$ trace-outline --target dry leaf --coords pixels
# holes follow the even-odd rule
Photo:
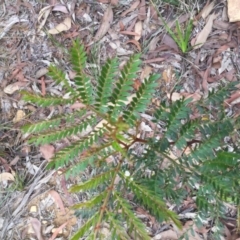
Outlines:
[[[176,92],[171,93],[173,94],[167,93],[167,96],[170,100],[170,97],[173,102],[174,102],[183,98],[183,97],[180,93]]]
[[[68,12],[67,8],[65,8],[67,7],[61,4],[58,4],[54,6],[52,10],[53,11],[59,11],[67,14]]]
[[[40,24],[38,28],[37,32],[39,32],[45,24],[48,17],[51,11],[52,7],[53,6],[47,6],[40,10],[38,17],[38,24],[39,22]],[[42,19],[41,24],[40,21],[43,17],[43,21]]]
[[[173,49],[177,52],[179,52],[179,50],[178,46],[174,40],[167,34],[165,34],[163,38],[161,43],[164,44],[172,49]]]
[[[49,193],[54,200],[57,205],[60,209],[63,214],[64,214],[66,213],[62,200],[60,196],[56,191],[52,190],[50,190]]]
[[[138,0],[134,2],[130,7],[130,8],[125,11],[121,14],[121,17],[123,17],[127,15],[128,13],[133,11],[137,8],[140,3],[140,1]]]
[[[156,49],[158,41],[160,40],[160,36],[157,36],[153,37],[148,46],[149,50],[150,51],[154,51]]]
[[[213,1],[209,4],[206,4],[201,12],[201,17],[204,19],[206,19],[208,15],[209,15],[213,8],[215,4],[215,1]]]
[[[141,47],[139,42],[133,39],[128,41],[127,40],[126,44],[131,43],[135,45],[139,51],[141,51]]]
[[[62,225],[56,229],[52,229],[53,234],[51,238],[48,240],[54,240],[58,235],[58,234],[62,233],[62,231],[68,223],[68,221],[64,223]]]
[[[14,181],[14,177],[13,174],[6,172],[2,172],[4,173],[0,173],[0,182],[3,181]]]
[[[201,47],[206,41],[208,37],[212,30],[213,21],[217,16],[217,14],[213,14],[211,15],[210,15],[206,24],[202,31],[200,32],[196,39],[196,40],[195,44],[194,49],[197,49]]]
[[[22,110],[18,110],[15,117],[14,116],[13,123],[16,123],[22,120],[22,118],[23,120],[26,115],[24,111]]]
[[[128,31],[120,31],[119,33],[121,34],[135,36],[139,36],[142,37],[140,35],[134,32]]]
[[[167,84],[172,81],[172,77],[173,75],[172,70],[172,66],[169,66],[165,69],[164,70],[162,74],[162,77],[163,79]]]
[[[46,145],[43,145],[40,147],[40,151],[43,157],[48,161],[50,161],[50,159],[54,156],[55,152],[55,150],[54,146],[53,146],[49,144],[44,144]]]
[[[41,226],[41,222],[36,218],[30,218],[30,222],[35,234],[36,234],[38,240],[44,240],[43,235],[42,237]]]
[[[62,31],[66,31],[70,29],[71,27],[71,18],[67,17],[63,22],[59,24],[54,28],[51,29],[47,32],[50,34],[58,34],[62,32]]]
[[[16,91],[19,90],[19,89],[27,84],[27,82],[16,82],[14,83],[9,85],[4,88],[4,92],[7,94],[12,94]]]
[[[143,83],[144,79],[148,78],[152,72],[152,67],[151,67],[147,65],[146,65],[143,70],[141,74],[140,78]]]
[[[141,0],[140,7],[139,5],[138,19],[143,21],[144,20],[145,20],[147,16],[146,13],[146,5],[145,0]]]
[[[97,41],[101,39],[108,31],[113,20],[113,12],[111,6],[109,6],[105,12],[102,19],[100,27],[97,32],[95,36],[95,41]]]
[[[143,26],[142,21],[138,21],[135,25],[135,27],[134,32],[138,34],[139,35],[134,37],[137,42],[141,37],[143,28]]]
[[[37,79],[43,76],[44,74],[45,76],[48,72],[48,68],[44,68],[46,67],[40,69],[36,72],[35,76]]]
[[[87,106],[80,102],[75,102],[74,104],[70,106],[70,109],[78,110],[86,107]]]
[[[139,79],[135,79],[133,84],[133,88],[136,90],[140,89],[139,88],[142,84],[142,83]]]

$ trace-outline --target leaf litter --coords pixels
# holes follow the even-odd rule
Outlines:
[[[19,6],[15,9],[12,1],[0,2],[1,7],[9,10],[1,17],[0,32],[0,71],[0,82],[1,86],[0,95],[2,112],[7,113],[0,123],[10,124],[12,130],[7,132],[0,129],[0,141],[3,142],[4,163],[0,173],[7,189],[15,181],[14,174],[24,173],[27,184],[19,196],[10,196],[7,204],[0,213],[2,240],[5,236],[16,237],[19,232],[23,239],[29,235],[28,230],[21,223],[28,219],[32,229],[31,233],[38,239],[45,238],[53,239],[64,236],[68,239],[70,233],[78,220],[70,213],[66,199],[71,199],[66,188],[72,182],[68,180],[63,181],[61,175],[56,172],[44,173],[44,164],[54,155],[55,149],[68,145],[70,140],[66,139],[58,145],[51,145],[41,146],[38,150],[32,147],[26,152],[22,151],[25,140],[18,137],[18,128],[26,121],[32,122],[36,120],[45,119],[50,115],[62,111],[72,111],[83,108],[81,103],[76,103],[69,107],[64,106],[60,109],[53,109],[44,110],[21,102],[19,90],[24,89],[31,92],[38,92],[43,95],[48,94],[64,96],[61,86],[52,83],[47,76],[47,68],[50,63],[59,63],[66,71],[70,69],[67,62],[66,51],[71,45],[72,40],[78,38],[85,44],[90,56],[96,45],[98,49],[99,62],[94,63],[98,66],[102,64],[102,60],[118,55],[123,64],[127,56],[135,52],[142,52],[142,57],[145,65],[139,76],[134,82],[134,88],[137,89],[150,72],[161,72],[163,77],[159,81],[159,88],[164,95],[154,96],[159,105],[162,98],[170,98],[174,101],[182,97],[190,97],[195,101],[201,98],[210,88],[214,89],[222,80],[231,81],[237,80],[239,60],[237,56],[238,50],[237,37],[238,25],[234,21],[239,19],[236,12],[232,11],[232,7],[235,1],[228,1],[228,11],[223,3],[218,5],[217,1],[204,1],[197,3],[197,9],[193,7],[194,27],[192,31],[191,42],[192,49],[186,56],[182,56],[176,43],[166,31],[163,22],[158,16],[151,3],[144,0],[120,1],[100,0],[95,2],[87,1],[68,4],[52,1],[41,4],[36,0],[28,4],[24,2],[18,2]],[[206,239],[211,227],[207,223],[201,230],[193,225],[194,214],[182,215],[187,216],[192,220],[187,220],[181,233],[165,224],[163,229],[148,213],[141,210],[141,214],[152,221],[151,235],[156,239],[178,238],[192,227],[195,235],[187,235],[191,239]],[[191,14],[183,11],[178,11],[170,4],[162,3],[159,8],[169,27],[174,31],[176,24],[176,14],[180,24],[184,25],[189,19]],[[43,191],[53,196],[52,209],[46,206],[38,214],[28,211],[30,205],[39,207],[43,199],[48,199],[47,194],[41,194]],[[226,108],[234,107],[235,114],[240,114],[239,108],[240,98],[238,90],[226,100]],[[154,125],[151,121],[151,116],[145,114],[141,124],[144,134],[151,134],[151,130]],[[39,221],[48,217],[53,208],[58,219]],[[236,236],[233,230],[224,230],[225,237]],[[65,209],[68,220],[59,215]],[[176,84],[182,85],[180,90],[175,88]],[[14,202],[22,202],[19,206],[14,206]],[[181,76],[180,82],[175,73]],[[226,221],[225,226],[232,225]],[[178,210],[179,217],[183,213]],[[190,209],[190,204],[184,210]],[[33,15],[37,21],[33,22]]]

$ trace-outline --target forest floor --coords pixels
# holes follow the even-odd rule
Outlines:
[[[122,66],[133,53],[141,52],[143,63],[141,72],[133,84],[136,89],[141,85],[141,81],[151,73],[160,73],[158,96],[151,101],[159,105],[162,99],[169,98],[173,101],[184,96],[198,100],[223,82],[237,81],[239,73],[239,23],[234,21],[234,15],[229,15],[227,1],[211,1],[197,0],[189,1],[167,0],[163,1],[155,0],[87,0],[83,1],[31,0],[27,1],[15,0],[1,0],[0,5],[0,239],[38,239],[68,239],[81,224],[81,219],[76,217],[70,207],[79,197],[68,193],[69,181],[59,171],[45,171],[46,164],[54,154],[56,149],[51,144],[37,148],[27,144],[19,129],[24,123],[42,119],[46,119],[54,113],[55,108],[43,109],[23,102],[19,90],[23,89],[43,96],[48,95],[63,96],[62,88],[47,76],[47,67],[52,63],[59,65],[66,73],[70,80],[74,78],[74,73],[71,69],[67,53],[74,39],[80,39],[87,49],[89,74],[93,74],[109,58],[117,56]],[[190,225],[194,232],[188,239],[209,239],[209,232],[214,231],[214,224],[199,228],[193,224],[195,215],[196,206],[192,198],[182,203],[184,211],[179,214],[186,219],[183,228],[186,232]],[[153,239],[179,239],[178,230],[166,224],[159,225],[150,214],[140,207],[135,212],[150,226]],[[230,217],[225,221],[221,239],[236,240],[237,236],[236,207],[229,204]],[[176,19],[185,33],[191,18],[193,22],[186,50],[182,51],[167,29],[176,30]],[[236,91],[225,101],[234,113],[239,116],[240,91]],[[169,208],[175,207],[168,204]]]

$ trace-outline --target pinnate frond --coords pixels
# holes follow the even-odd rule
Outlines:
[[[107,211],[106,215],[109,222],[112,234],[111,234],[113,239],[126,240],[131,240],[131,238],[126,232],[126,231],[122,225],[122,221],[118,220],[116,215],[108,211]]]
[[[70,192],[74,192],[85,191],[91,189],[96,188],[102,184],[108,182],[113,176],[115,172],[115,169],[108,171],[98,175],[85,182],[74,186],[70,188]]]
[[[157,84],[157,80],[159,79],[160,75],[155,74],[157,75],[152,75],[147,79],[145,81],[140,87],[137,92],[136,95],[136,97],[134,97],[128,107],[128,109],[123,112],[123,116],[124,120],[128,123],[130,123],[133,125],[138,118],[139,118],[139,114],[142,112],[144,112],[152,96],[155,91]]]
[[[87,208],[97,207],[95,206],[99,205],[106,196],[107,195],[107,191],[103,191],[103,192],[96,196],[85,202],[82,202],[74,205],[70,208],[76,209]]]
[[[84,50],[84,46],[79,43],[79,41],[73,42],[73,46],[70,51],[70,55],[71,61],[73,65],[73,69],[76,71],[76,75],[74,79],[77,86],[77,91],[79,92],[81,99],[84,104],[90,105],[92,104],[94,99],[93,90],[90,78],[84,73],[84,71],[86,63],[86,54]]]
[[[230,82],[230,83],[223,87],[221,87],[217,90],[211,90],[213,91],[209,92],[209,96],[205,99],[206,104],[217,104],[221,103],[222,104],[224,100],[228,97],[231,92],[232,91],[237,88],[235,87],[237,83],[238,82]]]
[[[48,71],[48,76],[50,76],[57,84],[61,84],[65,87],[67,91],[73,94],[74,94],[74,90],[73,89],[70,85],[68,81],[67,81],[65,77],[65,73],[62,71],[57,67],[53,65],[51,65],[48,67],[49,73]]]
[[[168,221],[170,219],[180,228],[181,228],[181,224],[176,214],[169,210],[167,208],[163,201],[162,201],[151,191],[143,186],[141,186],[137,184],[129,179],[125,178],[127,182],[127,186],[131,189],[137,198],[139,200],[149,209],[156,215],[159,219]]]
[[[73,135],[76,135],[87,129],[88,126],[92,126],[96,119],[94,118],[96,117],[91,117],[89,118],[84,120],[80,123],[76,125],[71,126],[64,129],[57,130],[50,132],[41,133],[40,135],[33,137],[27,142],[31,143],[35,143],[35,145],[39,145],[42,144],[42,145],[58,141],[64,138],[69,137]]]
[[[199,124],[199,122],[197,121],[190,121],[186,123],[180,128],[179,135],[179,136],[176,142],[175,141],[175,146],[180,150],[187,146],[187,141],[188,141],[192,140],[195,136],[196,134],[196,130]]]
[[[96,225],[100,214],[101,213],[97,212],[90,218],[89,218],[87,222],[82,226],[81,227],[71,238],[71,240],[78,240],[83,237],[84,237],[87,232],[88,234],[88,230],[89,231],[91,227]],[[94,230],[95,229],[91,230],[94,231]]]
[[[117,204],[119,205],[119,207],[122,211],[125,216],[125,218],[129,228],[129,232],[130,230],[133,234],[135,239],[137,239],[139,236],[141,240],[142,239],[150,240],[151,239],[148,235],[145,229],[146,228],[144,224],[135,216],[128,202],[119,195],[121,194],[115,193],[114,196],[115,199]]]
[[[52,168],[53,167],[56,169],[63,166],[68,163],[75,158],[79,156],[82,151],[88,147],[89,147],[94,143],[98,141],[99,137],[101,137],[104,132],[104,129],[100,129],[97,131],[93,132],[88,136],[80,140],[73,143],[69,146],[62,149],[53,157],[51,162],[48,164],[48,168]]]
[[[112,91],[112,87],[113,81],[115,77],[117,70],[118,66],[118,62],[116,58],[112,59],[113,60],[108,59],[104,66],[102,68],[101,73],[98,80],[98,84],[96,92],[97,98],[96,96],[96,101],[95,106],[96,110],[98,110],[103,113],[107,112],[108,108],[107,105],[109,102],[109,98],[111,95]]]
[[[39,95],[33,94],[30,93],[25,91],[21,91],[22,96],[23,94],[23,99],[24,101],[32,103],[40,107],[46,107],[58,105],[66,105],[74,102],[74,99],[66,99],[58,97],[45,96],[43,97]]]
[[[111,104],[109,107],[109,114],[111,115],[112,119],[117,119],[121,112],[120,112],[122,108],[126,105],[126,100],[130,93],[133,87],[132,88],[133,81],[136,77],[137,75],[136,74],[139,69],[139,66],[141,62],[140,60],[140,56],[141,55],[137,54],[133,56],[132,56],[127,63],[126,63],[121,72],[121,76],[117,82],[115,87],[111,96]]]

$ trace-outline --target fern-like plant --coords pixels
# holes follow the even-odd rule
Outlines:
[[[119,73],[117,59],[111,59],[106,62],[94,84],[84,71],[87,58],[83,46],[75,41],[69,55],[76,73],[75,82],[76,88],[72,87],[66,79],[64,73],[55,66],[49,66],[49,76],[58,83],[64,84],[69,99],[47,96],[43,97],[23,91],[23,100],[41,107],[60,105],[69,105],[79,100],[85,107],[79,111],[52,117],[51,119],[29,124],[22,127],[23,133],[30,134],[29,142],[38,145],[53,143],[62,139],[81,134],[81,138],[70,145],[58,151],[49,164],[49,168],[62,169],[68,177],[79,175],[90,166],[94,171],[90,178],[85,181],[71,187],[70,191],[75,193],[88,191],[92,193],[88,201],[77,203],[72,207],[80,212],[84,210],[88,217],[82,227],[73,235],[71,239],[79,239],[83,237],[87,239],[94,239],[101,238],[103,225],[108,224],[111,229],[111,239],[150,239],[145,226],[134,213],[134,209],[127,196],[131,193],[137,202],[154,214],[159,221],[170,221],[181,228],[177,215],[166,207],[165,200],[179,202],[190,193],[182,190],[188,187],[197,197],[197,202],[200,211],[216,210],[217,204],[211,202],[210,195],[214,197],[216,202],[231,196],[232,200],[239,202],[239,180],[237,172],[239,168],[238,154],[225,152],[223,138],[229,136],[234,130],[235,119],[228,119],[223,116],[215,121],[205,121],[200,118],[192,120],[193,111],[206,114],[223,100],[234,87],[233,84],[210,94],[209,98],[201,100],[198,104],[192,105],[191,100],[179,100],[170,105],[166,104],[156,109],[152,120],[156,126],[154,138],[140,138],[141,113],[145,112],[157,86],[158,74],[152,75],[142,83],[137,92],[133,95],[133,81],[136,77],[141,63],[139,54],[132,56]],[[133,148],[140,143],[144,151],[137,154]],[[122,222],[126,223],[124,228]]]

